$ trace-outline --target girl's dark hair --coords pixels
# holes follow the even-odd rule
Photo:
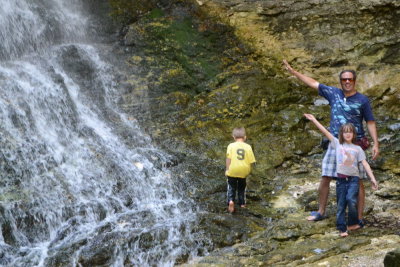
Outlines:
[[[351,123],[346,123],[341,126],[339,132],[339,143],[342,144],[344,143],[343,133],[346,132],[352,132],[353,134],[352,143],[354,144],[356,142],[357,134],[355,126]]]

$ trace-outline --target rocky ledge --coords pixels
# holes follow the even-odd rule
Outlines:
[[[290,0],[281,1],[193,0],[185,2],[181,1],[150,7],[147,15],[139,18],[125,29],[121,41],[129,58],[128,63],[132,71],[142,72],[142,80],[125,80],[124,87],[127,92],[121,101],[121,106],[138,119],[155,142],[176,156],[176,164],[169,169],[182,177],[181,181],[188,190],[187,195],[198,203],[201,211],[196,231],[206,233],[211,242],[204,245],[207,252],[183,265],[188,266],[275,266],[285,265],[346,266],[383,266],[385,255],[399,247],[400,173],[399,159],[400,148],[399,85],[399,22],[400,4],[395,0],[321,1]],[[329,119],[329,108],[316,94],[282,71],[281,60],[287,58],[294,67],[324,83],[336,85],[338,72],[345,68],[355,68],[359,74],[357,88],[370,97],[378,125],[381,154],[378,160],[371,163],[380,185],[378,192],[367,189],[365,228],[352,232],[349,238],[339,238],[335,229],[335,210],[334,183],[331,184],[327,219],[319,222],[307,222],[304,217],[317,208],[317,191],[323,150],[319,149],[320,134],[301,117],[304,112],[314,113],[327,126]],[[227,213],[224,203],[225,183],[223,176],[225,149],[231,140],[230,131],[236,125],[243,125],[248,129],[249,143],[254,147],[258,165],[248,180],[248,208],[231,215]],[[390,262],[399,253],[391,252],[384,262]]]

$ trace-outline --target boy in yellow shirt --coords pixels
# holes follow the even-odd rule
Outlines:
[[[246,178],[250,173],[251,171],[251,164],[256,162],[251,146],[249,144],[245,143],[246,139],[246,133],[244,127],[234,128],[231,134],[236,142],[229,144],[227,148],[226,169],[225,175],[227,176],[227,188],[228,210],[231,214],[234,210],[236,191],[238,192],[238,200],[240,207],[245,208],[245,200]]]

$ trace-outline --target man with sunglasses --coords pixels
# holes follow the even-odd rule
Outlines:
[[[334,87],[321,84],[312,78],[298,72],[292,68],[288,62],[284,59],[283,64],[287,71],[296,77],[308,86],[317,90],[319,94],[328,100],[331,107],[330,122],[329,131],[337,138],[340,125],[351,122],[356,127],[357,133],[357,139],[361,147],[365,150],[369,145],[363,127],[363,120],[366,120],[368,131],[373,141],[372,154],[372,159],[375,160],[379,153],[379,146],[375,120],[373,116],[369,100],[365,95],[358,93],[355,88],[356,78],[356,72],[353,70],[344,70],[339,74],[341,89]],[[319,187],[319,208],[317,212],[313,212],[306,220],[315,221],[324,219],[326,206],[329,193],[329,185],[331,180],[336,174],[336,159],[334,153],[329,146],[322,163],[322,176]],[[365,203],[365,190],[362,179],[360,179],[360,187],[358,201],[358,210],[359,224],[354,226],[349,227],[349,230],[354,230],[363,227],[363,211]],[[360,168],[360,178],[365,178],[366,178],[365,170]]]

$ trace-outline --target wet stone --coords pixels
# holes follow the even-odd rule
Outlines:
[[[392,251],[391,251],[387,253],[384,259],[384,266],[387,267],[398,267],[400,264],[400,248],[397,249]]]

